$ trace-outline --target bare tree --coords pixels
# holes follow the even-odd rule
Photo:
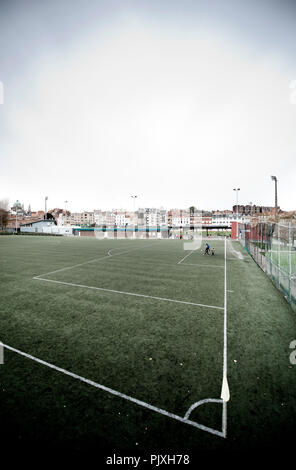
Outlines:
[[[2,199],[4,200],[0,200],[0,228],[2,229],[6,227],[8,222],[8,216],[9,212],[8,209],[9,205],[9,201],[6,199]]]

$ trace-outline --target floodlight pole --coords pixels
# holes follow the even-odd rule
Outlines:
[[[278,209],[277,192],[277,177],[275,176],[271,176],[271,178],[275,183],[275,220],[278,221]]]
[[[18,224],[17,215],[17,210],[19,202],[18,199],[15,204],[15,206],[14,206],[10,209],[15,211],[15,232],[17,235],[17,222]]]
[[[131,197],[133,200],[133,209],[135,213],[135,200],[137,197],[137,195],[132,195]]]
[[[134,219],[135,221],[135,201],[137,197],[137,195],[132,195],[131,197],[133,200],[133,205]]]
[[[46,221],[47,217],[47,203],[46,203],[48,199],[47,195],[45,198],[45,211],[44,218]]]
[[[68,201],[66,201],[68,200],[64,201],[65,205],[65,216],[67,222],[67,205]],[[64,225],[64,220],[63,223]]]
[[[237,221],[237,240],[238,238],[238,190],[239,192],[240,188],[235,188],[232,190],[236,191],[236,205]]]

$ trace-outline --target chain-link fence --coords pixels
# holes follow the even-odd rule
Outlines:
[[[252,223],[239,225],[239,239],[244,247],[256,262],[272,280],[278,289],[282,291],[285,297],[296,312],[296,223],[282,222],[280,223]]]

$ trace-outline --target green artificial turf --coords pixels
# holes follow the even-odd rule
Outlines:
[[[215,248],[215,256],[204,256],[200,249],[192,253],[179,263],[190,251],[184,251],[182,240],[101,240],[81,238],[1,236],[0,243],[1,294],[0,305],[0,339],[3,343],[126,395],[183,417],[193,403],[206,398],[220,399],[223,372],[224,322],[224,240],[209,240]],[[182,453],[194,456],[203,451],[227,451],[289,448],[292,441],[296,411],[296,368],[289,361],[291,340],[296,339],[296,317],[288,304],[261,270],[237,243],[232,242],[234,249],[244,254],[244,259],[235,258],[233,250],[227,249],[227,332],[228,378],[231,398],[227,406],[227,439],[217,436],[180,422],[94,387],[5,349],[4,364],[0,366],[0,412],[2,440],[15,446],[44,446],[46,450],[66,449],[71,453],[97,450],[100,462],[112,451],[126,455],[147,454],[152,451]],[[190,419],[216,430],[222,429],[222,404],[209,403],[194,410]],[[33,278],[38,276],[58,283]],[[90,289],[82,286],[96,287],[104,290]],[[173,302],[159,298],[181,301]]]
[[[271,260],[274,265],[279,267],[280,269],[288,274],[290,274],[290,270],[292,275],[296,275],[296,252],[292,250],[289,254],[287,251],[282,251],[278,252],[274,251],[272,252],[267,252],[266,254],[267,258]]]

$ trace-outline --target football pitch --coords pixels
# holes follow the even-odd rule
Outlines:
[[[261,449],[289,446],[295,433],[296,399],[296,366],[290,363],[290,343],[296,339],[296,316],[281,294],[238,243],[222,239],[208,241],[215,249],[215,256],[204,255],[204,244],[197,250],[185,250],[181,240],[98,240],[94,238],[79,238],[20,236],[0,236],[1,291],[0,308],[0,340],[3,344],[3,362],[0,366],[1,395],[0,412],[2,441],[19,445],[43,445],[51,449],[68,449],[71,453],[98,448],[103,455],[111,450],[137,455],[154,450],[193,454],[204,451]]]

